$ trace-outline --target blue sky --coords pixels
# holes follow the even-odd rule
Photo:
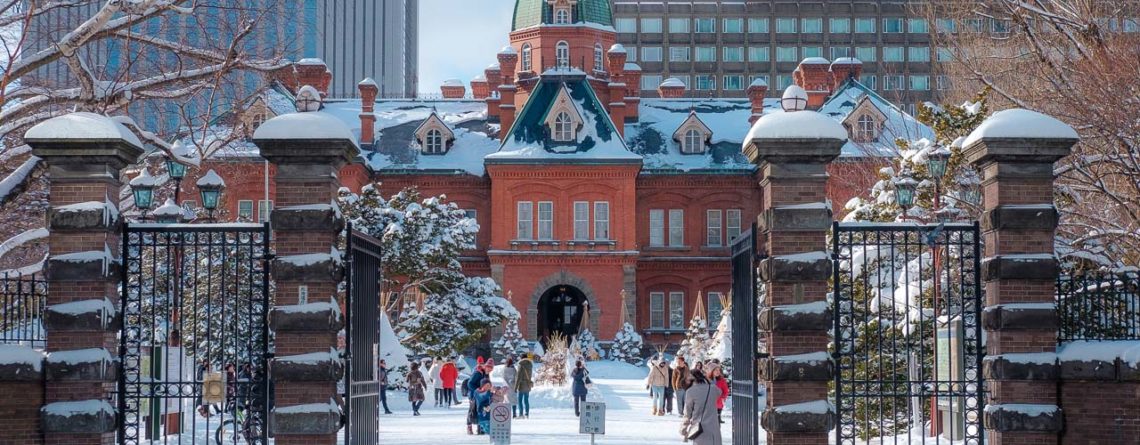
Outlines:
[[[508,43],[514,0],[420,0],[419,56],[419,88],[420,92],[439,93],[439,85],[445,80],[455,78],[460,79],[466,84],[475,76],[481,74],[487,66],[495,62],[497,51]]]

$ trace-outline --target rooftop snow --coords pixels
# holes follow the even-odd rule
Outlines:
[[[811,111],[801,111],[797,112],[768,114],[762,117],[754,124],[742,143],[746,145],[757,139],[824,139],[847,140],[848,136],[846,130],[839,122],[820,113]]]
[[[963,147],[968,147],[984,138],[1028,138],[1051,139],[1078,139],[1078,135],[1075,130],[1068,125],[1050,116],[1024,109],[1008,109],[996,113],[987,119],[961,143]]]
[[[256,131],[254,135],[255,140],[322,139],[350,140],[355,145],[358,139],[346,125],[344,121],[329,113],[319,111],[315,112],[298,112],[277,116],[263,123]]]
[[[136,147],[143,148],[143,144],[136,135],[110,117],[88,112],[75,112],[50,119],[36,125],[25,133],[25,139],[36,140],[60,139],[65,140],[120,140]]]

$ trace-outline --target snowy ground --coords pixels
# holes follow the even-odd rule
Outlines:
[[[603,401],[607,404],[606,435],[597,437],[596,442],[600,444],[680,444],[680,419],[676,414],[660,417],[650,416],[651,401],[644,385],[647,369],[613,362],[591,362],[587,366],[590,370],[594,388],[589,397],[588,401]],[[404,393],[390,392],[389,403],[395,414],[380,417],[381,443],[414,444],[482,445],[488,443],[487,436],[468,436],[465,429],[466,405],[450,408],[433,408],[430,397],[421,410],[421,417],[413,417]],[[589,443],[589,435],[578,435],[578,421],[573,412],[573,403],[567,388],[538,387],[531,393],[532,408],[530,419],[515,420],[512,426],[512,444]],[[731,443],[731,422],[726,411],[722,432],[726,443]]]

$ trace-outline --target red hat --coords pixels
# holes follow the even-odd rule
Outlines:
[[[484,359],[482,356],[478,356],[477,359],[477,363],[479,364],[483,364],[485,360]]]

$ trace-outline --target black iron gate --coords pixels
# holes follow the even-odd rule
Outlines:
[[[345,429],[345,444],[350,445],[379,444],[378,424],[379,414],[379,380],[378,363],[380,336],[380,288],[382,259],[380,242],[367,234],[353,230],[350,225],[347,238],[347,249],[349,262],[346,293],[348,300],[346,315],[346,348],[347,352],[345,382],[348,422]]]
[[[270,302],[268,271],[270,230],[267,224],[178,225],[174,224],[127,224],[123,231],[121,304],[123,309],[123,330],[121,335],[118,401],[121,419],[118,435],[119,444],[266,444],[271,396],[268,389],[267,364],[270,342],[266,318]]]
[[[731,321],[732,325],[732,377],[731,381],[733,445],[758,445],[759,433],[757,419],[759,409],[756,366],[757,334],[756,329],[757,296],[755,254],[755,224],[752,229],[736,238],[731,247],[732,283]]]
[[[982,443],[983,378],[980,370],[985,351],[979,317],[983,304],[979,275],[981,247],[977,224],[835,224],[833,230],[834,277],[833,281],[836,376],[833,386],[834,399],[839,418],[835,444],[843,445],[860,443],[933,444],[949,441],[974,445]]]

